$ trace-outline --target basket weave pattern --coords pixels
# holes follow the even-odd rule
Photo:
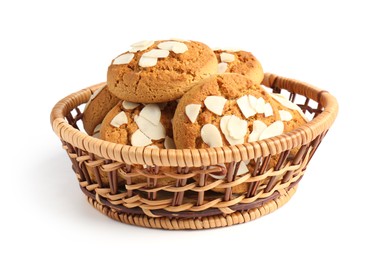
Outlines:
[[[297,96],[303,97],[303,104],[298,104],[304,112],[308,111],[314,119],[294,131],[279,136],[256,142],[233,146],[203,149],[151,149],[111,143],[94,138],[78,130],[78,123],[82,116],[79,106],[88,101],[91,94],[104,83],[87,88],[71,95],[58,102],[52,111],[51,120],[53,129],[60,139],[71,161],[82,191],[88,198],[89,203],[106,215],[124,223],[148,227],[170,229],[200,229],[227,226],[249,221],[271,212],[286,203],[296,190],[296,186],[304,174],[308,164],[336,117],[338,106],[333,96],[308,84],[266,73],[263,83],[275,93],[289,94],[289,99],[294,102]],[[249,161],[255,166],[250,172],[237,176],[238,167],[241,161]],[[232,188],[245,183],[248,187],[246,192],[239,194],[232,192]],[[174,184],[159,185],[159,179],[168,177],[174,180]],[[222,179],[211,178],[210,174],[219,174],[223,172],[227,176]],[[270,167],[270,160],[277,160],[274,167]],[[140,179],[141,175],[144,182],[133,182],[134,178]],[[225,192],[213,192],[214,187]],[[226,164],[226,169],[219,165]]]

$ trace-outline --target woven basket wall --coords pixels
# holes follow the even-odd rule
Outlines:
[[[80,106],[88,101],[91,94],[105,83],[98,84],[67,96],[56,104],[51,113],[52,128],[59,138],[71,161],[73,170],[76,174],[81,189],[87,197],[90,204],[109,217],[125,223],[154,228],[173,229],[201,229],[228,226],[249,221],[272,212],[287,202],[294,193],[298,184],[305,172],[307,166],[336,117],[338,109],[337,101],[331,94],[305,83],[271,74],[266,74],[262,84],[272,89],[273,93],[281,93],[297,104],[313,119],[309,122],[297,129],[279,136],[256,142],[226,147],[202,149],[151,149],[111,143],[94,138],[79,130],[82,115]],[[254,165],[249,173],[237,176],[238,165],[242,161],[249,161]],[[166,178],[174,179],[174,181],[161,186],[159,180]],[[237,193],[233,191],[240,185],[246,185],[245,192]],[[226,177],[216,179],[210,176],[222,175]]]

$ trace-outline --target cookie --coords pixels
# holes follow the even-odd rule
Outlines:
[[[279,134],[283,132],[284,128],[279,115],[276,102],[271,97],[260,85],[253,83],[250,79],[239,74],[227,73],[212,76],[198,83],[182,97],[177,107],[173,120],[173,124],[174,138],[177,148],[202,148],[228,146],[238,144],[242,144],[249,141],[254,141],[254,136],[251,136],[252,132],[259,132],[264,125],[266,128],[272,125],[270,129],[266,130],[266,135]]]
[[[240,50],[235,51],[231,50],[214,50],[215,55],[217,56],[218,62],[218,73],[237,73],[245,76],[251,79],[255,83],[260,85],[264,77],[263,69],[261,64],[252,53]]]
[[[119,99],[113,95],[107,88],[107,85],[104,85],[93,93],[90,98],[84,109],[82,119],[85,131],[90,135],[97,137],[99,137],[100,125],[103,120],[105,116],[119,101]]]
[[[136,146],[149,146],[161,148],[173,148],[172,135],[172,126],[171,121],[173,117],[177,103],[175,100],[167,103],[153,104],[149,104],[135,103],[127,101],[119,101],[107,114],[102,123],[100,134],[101,139],[112,142],[122,144]]]
[[[173,120],[173,130],[175,143],[178,148],[200,148],[217,147],[240,144],[256,141],[278,135],[297,127],[306,121],[299,117],[300,112],[282,105],[283,101],[278,102],[259,85],[254,83],[248,78],[239,74],[226,73],[212,76],[198,83],[182,97],[177,107]],[[247,164],[241,161],[238,169],[237,176],[245,174],[253,170],[254,166],[253,160]],[[233,193],[246,193],[250,184],[244,183],[232,188]],[[269,168],[274,167],[279,157],[274,155],[269,164]],[[212,190],[222,193],[226,190],[216,187]],[[213,180],[208,179],[206,185]],[[194,178],[199,181],[199,176]]]
[[[117,105],[112,108],[103,120],[100,133],[101,139],[112,142],[121,144],[144,147],[146,146],[152,149],[174,149],[175,145],[173,141],[172,125],[171,123],[177,103],[175,100],[167,103],[151,104],[147,104],[135,103],[127,101],[120,101]],[[159,187],[167,185],[171,185],[175,184],[176,180],[168,177],[163,177],[158,179],[154,185]],[[149,182],[145,176],[140,175],[132,178],[133,183]],[[139,165],[133,165],[133,167],[139,170],[143,170],[145,166]],[[161,167],[161,172],[169,171],[168,167]]]
[[[115,58],[112,62],[108,69],[107,76],[107,80],[108,88],[114,95],[123,100],[134,102],[147,103],[156,103],[172,101],[180,98],[184,93],[190,89],[191,84],[212,74],[217,73],[217,59],[213,51],[206,45],[200,42],[192,41],[166,40],[168,41],[145,41],[133,44],[131,49]]]

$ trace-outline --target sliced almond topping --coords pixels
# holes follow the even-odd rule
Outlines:
[[[152,144],[152,143],[151,139],[146,136],[140,129],[138,129],[132,134],[131,139],[131,145],[134,146],[138,146],[143,147]]]
[[[96,138],[100,138],[101,123],[97,125],[94,129],[93,134],[92,136]]]
[[[255,109],[257,113],[264,113],[265,109],[265,100],[261,97],[257,99],[256,105]]]
[[[134,120],[136,123],[139,129],[148,137],[153,140],[159,140],[166,137],[166,132],[164,126],[159,121],[158,125],[155,125],[148,120],[141,116],[135,116]]]
[[[133,59],[134,55],[133,53],[127,53],[123,54],[114,59],[113,63],[111,64],[117,65],[126,64],[131,63],[129,62]]]
[[[307,117],[303,112],[299,106],[289,100],[284,96],[281,94],[271,93],[271,96],[278,102],[282,105],[286,107],[287,108],[298,111],[300,114],[304,119],[304,120],[308,122],[309,121]]]
[[[279,135],[283,133],[284,129],[284,125],[282,121],[275,121],[275,122],[268,126],[262,133],[259,138],[259,140],[261,140]]]
[[[101,122],[100,124],[96,125],[96,127],[95,127],[93,132],[95,133],[100,132],[101,128],[101,124],[102,126]]]
[[[257,120],[256,119],[253,123],[253,130],[251,134],[250,134],[248,138],[248,142],[253,142],[259,140],[259,138],[262,133],[267,127],[267,125],[261,121]]]
[[[208,96],[204,101],[205,105],[209,111],[210,111],[218,115],[222,115],[223,110],[227,99],[221,96]]]
[[[246,173],[250,171],[249,170],[244,161],[241,161],[238,168],[237,173],[236,175],[238,176]]]
[[[224,73],[226,72],[228,68],[228,64],[224,62],[222,62],[218,64],[217,73],[222,74],[220,73]]]
[[[156,104],[147,104],[140,112],[139,116],[140,116],[146,119],[154,125],[156,126],[160,123],[161,113],[160,107]]]
[[[248,100],[251,108],[254,110],[256,110],[257,100],[257,98],[255,96],[251,95],[246,95],[248,96]]]
[[[169,51],[167,50],[157,49],[154,49],[150,50],[150,51],[143,54],[142,57],[159,58],[164,58],[169,56]]]
[[[172,138],[168,136],[166,136],[164,142],[164,147],[167,149],[175,149],[176,147],[174,142]]]
[[[233,54],[228,53],[224,52],[223,52],[220,54],[221,62],[233,62],[235,59],[235,55]]]
[[[270,103],[266,103],[264,107],[264,116],[267,117],[271,116],[273,115],[273,111],[272,107]]]
[[[200,111],[201,107],[201,105],[199,104],[190,104],[185,107],[185,112],[187,116],[192,123],[195,123]]]
[[[293,118],[291,113],[285,110],[279,110],[280,117],[282,121],[289,121]]]
[[[239,139],[235,139],[230,136],[228,129],[228,125],[229,121],[232,117],[234,115],[230,115],[226,116],[223,116],[221,119],[220,124],[220,128],[226,139],[228,141],[230,145],[243,144],[244,142],[244,137],[243,137]]]
[[[126,124],[128,123],[128,119],[126,113],[122,111],[116,115],[111,121],[110,124],[114,127],[119,127],[124,124]]]
[[[136,52],[145,50],[154,44],[154,41],[141,41],[136,43],[135,43],[131,45],[132,48],[128,51],[134,53]]]
[[[219,131],[217,127],[212,124],[207,124],[203,126],[201,130],[201,137],[203,141],[204,142],[211,147],[223,147],[222,138]]]
[[[236,100],[237,103],[241,111],[246,118],[248,118],[256,114],[256,112],[251,106],[249,100],[248,95],[245,95]]]
[[[176,54],[180,54],[185,52],[189,49],[188,48],[186,44],[182,42],[172,41],[166,41],[158,44],[158,48],[165,50],[172,51],[176,53]]]
[[[122,107],[127,110],[131,110],[134,109],[140,105],[139,103],[135,103],[128,101],[123,101],[122,103]]]
[[[151,67],[156,65],[158,60],[157,58],[141,56],[140,60],[139,61],[139,66],[144,67]]]
[[[229,134],[230,137],[237,140],[238,139],[242,139],[246,134],[248,130],[248,124],[246,120],[242,120],[236,116],[234,115],[232,115],[228,122],[227,127]]]
[[[179,43],[175,45],[172,49],[173,52],[177,54],[181,54],[187,51],[188,49],[187,45],[183,44],[185,43],[180,43],[179,41]]]
[[[226,166],[223,164],[218,164],[215,166],[210,166],[209,169],[211,169],[220,168],[221,170],[220,172],[211,174],[212,173],[208,174],[215,179],[221,179],[225,178],[226,174]]]

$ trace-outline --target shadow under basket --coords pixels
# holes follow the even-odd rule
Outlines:
[[[117,144],[94,138],[79,130],[78,124],[82,117],[81,106],[88,101],[92,93],[106,83],[98,84],[69,95],[57,103],[51,113],[52,128],[59,138],[71,161],[73,170],[76,174],[81,189],[87,197],[90,204],[104,214],[116,220],[129,224],[152,228],[171,229],[203,229],[228,226],[250,221],[272,212],[286,203],[295,192],[310,160],[337,116],[338,106],[336,99],[328,92],[299,81],[266,73],[262,84],[274,93],[281,93],[298,105],[311,120],[297,129],[272,138],[240,145],[203,149],[154,149]],[[249,172],[242,175],[236,175],[241,161],[251,165]],[[239,193],[235,193],[237,186],[244,187]],[[166,182],[159,181],[168,178],[172,181]]]

